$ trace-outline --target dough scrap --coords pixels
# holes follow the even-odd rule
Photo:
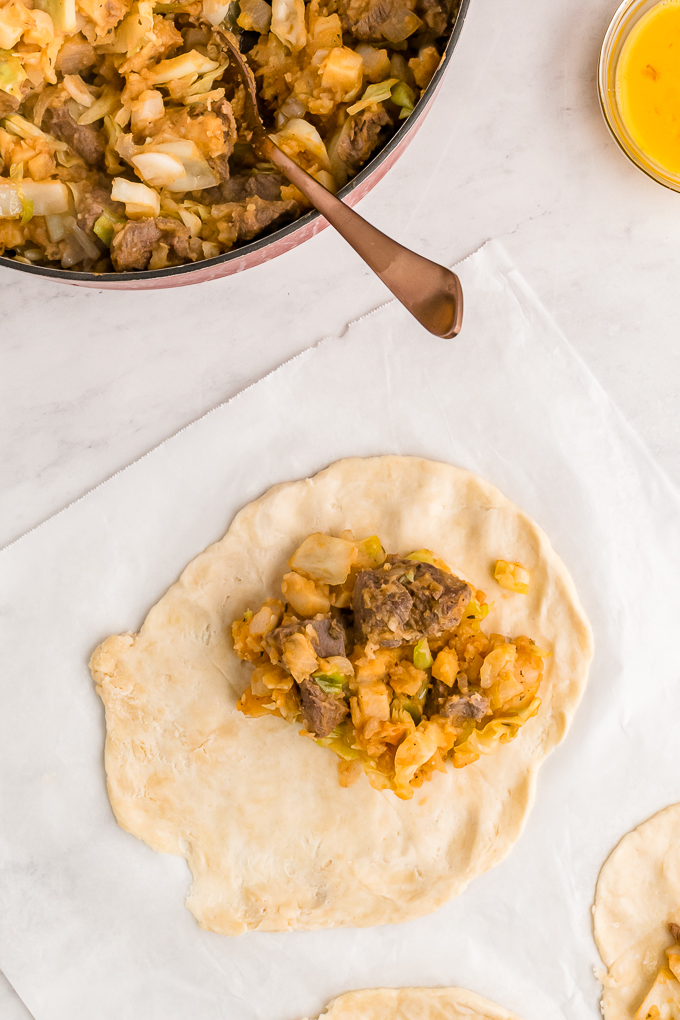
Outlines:
[[[665,949],[674,943],[668,929],[668,922],[680,923],[680,804],[675,804],[658,813],[624,836],[603,866],[597,884],[594,911],[594,933],[600,955],[609,970],[602,976],[603,986],[602,1004],[605,1020],[632,1020],[650,988],[661,966],[666,963]]]
[[[383,988],[349,992],[333,1000],[318,1020],[521,1020],[517,1015],[468,990],[460,988],[411,988],[395,989]]]
[[[120,825],[158,851],[185,856],[194,878],[187,905],[204,928],[232,935],[251,929],[274,931],[403,922],[432,911],[463,890],[472,879],[501,861],[519,836],[533,797],[537,771],[544,757],[562,740],[583,692],[592,651],[591,632],[568,573],[539,527],[489,483],[462,469],[417,458],[388,456],[340,461],[312,478],[276,486],[237,515],[224,538],[197,556],[148,615],[139,633],[110,637],[94,653],[90,667],[106,710],[106,769],[110,802]],[[439,773],[409,801],[400,801],[390,792],[373,790],[364,777],[351,788],[339,787],[335,754],[298,735],[298,728],[276,718],[247,718],[234,707],[249,680],[251,668],[236,657],[229,636],[230,622],[277,590],[288,559],[304,537],[315,531],[339,533],[348,527],[359,537],[377,533],[391,552],[430,547],[459,575],[485,591],[494,605],[484,624],[488,633],[527,634],[550,652],[540,693],[543,705],[512,742],[467,768]],[[510,594],[492,579],[497,558],[520,562],[532,572],[529,595]]]

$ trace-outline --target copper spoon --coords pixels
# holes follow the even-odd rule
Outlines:
[[[237,39],[221,28],[215,32],[233,59],[237,76],[245,87],[248,125],[252,132],[252,143],[257,154],[278,167],[286,177],[336,229],[406,308],[430,333],[445,339],[454,337],[460,332],[463,312],[463,295],[459,278],[451,271],[407,249],[378,230],[301,168],[273,142],[267,133],[258,108],[255,80],[251,69],[238,47]]]

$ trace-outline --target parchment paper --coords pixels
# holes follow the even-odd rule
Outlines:
[[[37,1020],[289,1020],[317,1015],[329,998],[350,989],[383,985],[463,985],[532,1020],[598,1016],[590,910],[598,868],[620,836],[661,807],[680,798],[680,763],[675,752],[680,704],[677,622],[680,617],[680,499],[494,243],[459,267],[467,302],[462,338],[446,344],[427,335],[394,303],[355,323],[343,337],[323,342],[196,423],[0,554],[0,600],[4,638],[0,692],[0,965]],[[535,810],[509,859],[436,914],[401,926],[229,938],[202,931],[182,905],[190,877],[183,860],[157,854],[116,826],[107,801],[102,760],[103,714],[86,667],[93,646],[110,633],[134,629],[192,556],[222,535],[235,511],[275,482],[309,475],[340,457],[388,452],[419,455],[463,465],[485,476],[533,516],[549,535],[572,573],[594,628],[597,648],[589,688],[567,740],[542,768]]]

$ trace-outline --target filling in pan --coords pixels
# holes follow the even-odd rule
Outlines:
[[[308,536],[289,561],[290,571],[281,579],[281,598],[270,598],[231,626],[236,654],[254,665],[251,682],[237,705],[244,714],[255,717],[278,716],[302,727],[301,734],[338,755],[340,784],[349,787],[365,772],[375,789],[390,789],[405,800],[448,761],[460,769],[515,737],[520,729],[540,708],[538,695],[546,654],[528,637],[484,633],[481,625],[489,610],[484,593],[453,574],[447,564],[428,550],[387,556],[377,535],[357,541],[350,531],[338,537],[318,533]],[[495,570],[510,590],[526,593],[530,574],[519,565],[499,561]]]
[[[253,68],[267,125],[280,147],[332,192],[345,184],[411,112],[440,62],[457,0],[196,0],[160,3],[153,0],[0,0],[0,252],[30,264],[54,265],[89,272],[155,270],[217,256],[301,215],[308,207],[302,195],[269,164],[258,161],[245,120],[243,86],[226,72],[229,60],[222,32],[235,33]]]

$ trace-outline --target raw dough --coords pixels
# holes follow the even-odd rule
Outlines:
[[[433,911],[505,857],[520,833],[532,800],[538,766],[565,734],[584,688],[592,652],[590,631],[570,577],[540,528],[495,488],[465,470],[416,458],[390,456],[339,461],[313,478],[277,486],[238,513],[225,537],[198,556],[149,614],[139,634],[111,637],[94,652],[91,669],[107,711],[106,767],[110,800],[120,825],[159,851],[185,855],[194,878],[187,905],[203,927],[231,935],[245,931],[373,925],[404,921]],[[361,538],[377,532],[388,550],[403,553],[422,547],[433,548],[459,575],[485,591],[495,604],[484,625],[488,633],[527,634],[553,655],[547,660],[540,713],[523,727],[515,741],[467,768],[439,773],[408,802],[371,788],[365,777],[348,790],[338,784],[336,756],[297,734],[298,728],[279,719],[247,718],[234,708],[252,669],[237,659],[230,644],[230,622],[277,590],[288,559],[305,536],[317,530],[338,534],[347,527]],[[528,596],[511,594],[492,580],[496,558],[522,562],[532,573]]]
[[[600,955],[609,970],[603,977],[603,1009],[606,1020],[632,1020],[650,988],[661,966],[666,963],[665,950],[674,941],[668,930],[668,922],[680,923],[680,803],[666,808],[623,837],[602,868],[597,885],[594,910],[594,932]]]
[[[518,1016],[472,992],[459,988],[405,988],[401,989],[373,989],[351,992],[341,996],[331,1002],[318,1020],[519,1020]]]

